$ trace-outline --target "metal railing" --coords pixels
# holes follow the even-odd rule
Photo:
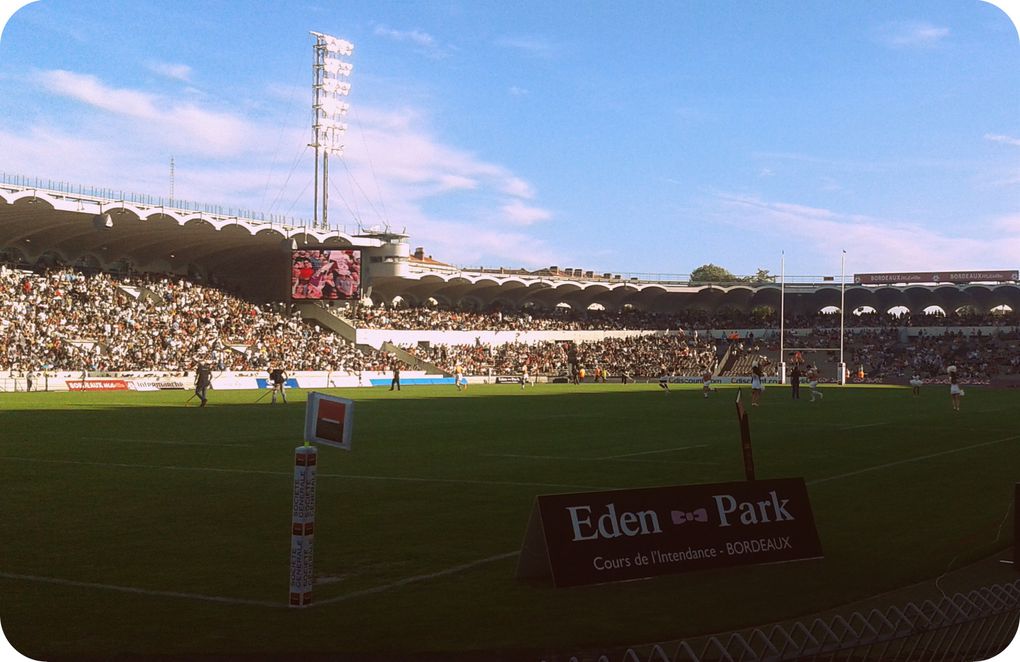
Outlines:
[[[775,625],[694,639],[570,655],[541,657],[544,662],[765,662],[820,660],[899,660],[907,661],[938,660],[967,662],[991,658],[1006,648],[1016,634],[1020,617],[1020,580],[1011,583],[995,585],[944,597],[936,602],[930,600],[868,611]]]
[[[312,227],[312,220],[256,211],[246,208],[209,204],[174,198],[129,192],[117,189],[77,185],[64,181],[0,172],[0,185],[43,192],[57,198],[62,198],[73,201],[131,204],[143,208],[152,208],[159,207],[180,212],[197,212],[227,219],[237,219],[255,222],[295,227]],[[344,224],[330,223],[331,228],[349,235],[354,229]]]

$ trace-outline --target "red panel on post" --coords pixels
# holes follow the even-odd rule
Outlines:
[[[346,406],[342,403],[325,400],[320,400],[316,420],[315,435],[320,438],[338,443],[343,443],[343,436],[344,420],[346,413]]]

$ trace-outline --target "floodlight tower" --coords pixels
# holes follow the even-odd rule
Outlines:
[[[330,154],[341,155],[343,151],[343,140],[347,125],[343,120],[350,106],[341,99],[349,94],[350,84],[347,79],[351,74],[353,65],[337,58],[353,55],[353,44],[345,40],[313,31],[315,42],[313,46],[313,141],[310,146],[315,148],[315,195],[313,211],[313,226],[319,226],[319,164],[322,163],[322,203],[321,228],[328,228],[328,162]]]

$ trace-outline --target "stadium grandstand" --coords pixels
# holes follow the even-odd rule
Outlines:
[[[796,363],[817,365],[825,380],[837,381],[840,340],[851,381],[905,383],[916,373],[928,381],[945,381],[945,366],[955,363],[966,383],[984,383],[1020,374],[1020,289],[1015,271],[861,275],[843,288],[829,277],[709,283],[691,282],[689,276],[616,274],[553,266],[539,270],[455,267],[410,249],[408,234],[387,229],[310,228],[307,222],[139,196],[5,176],[0,184],[0,326],[0,376],[5,389],[25,388],[28,375],[116,376],[165,373],[185,377],[199,362],[209,362],[229,389],[226,376],[264,371],[271,366],[354,377],[363,385],[365,372],[381,380],[396,361],[423,379],[448,379],[459,364],[470,377],[484,380],[526,373],[546,381],[574,379],[580,369],[619,378],[652,379],[666,372],[678,379],[695,379],[707,369],[718,380],[748,379],[752,363],[761,362],[769,379],[783,382],[782,365]],[[314,250],[358,253],[360,264],[352,296],[329,300],[295,299],[296,260]],[[34,383],[60,389],[60,378]],[[842,296],[848,315],[837,314]]]

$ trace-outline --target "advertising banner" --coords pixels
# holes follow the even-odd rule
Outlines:
[[[152,377],[154,378],[136,378],[129,380],[129,387],[138,391],[173,390],[190,390],[192,382],[186,382],[184,378]]]
[[[538,496],[533,507],[518,564],[517,578],[551,577],[557,588],[622,581],[721,567],[782,562],[823,557],[805,484],[802,478],[782,479]]]
[[[311,445],[295,448],[295,457],[290,562],[289,606],[302,607],[311,603],[314,584],[314,532],[316,485],[317,449]]]
[[[918,272],[868,273],[856,274],[853,281],[857,284],[866,284],[953,283],[967,283],[979,281],[1002,282],[1008,282],[1017,281],[1020,276],[1020,272],[1013,270],[978,270],[974,271]]]
[[[116,391],[129,390],[128,380],[123,379],[83,379],[79,380],[65,380],[68,390],[73,391]]]

